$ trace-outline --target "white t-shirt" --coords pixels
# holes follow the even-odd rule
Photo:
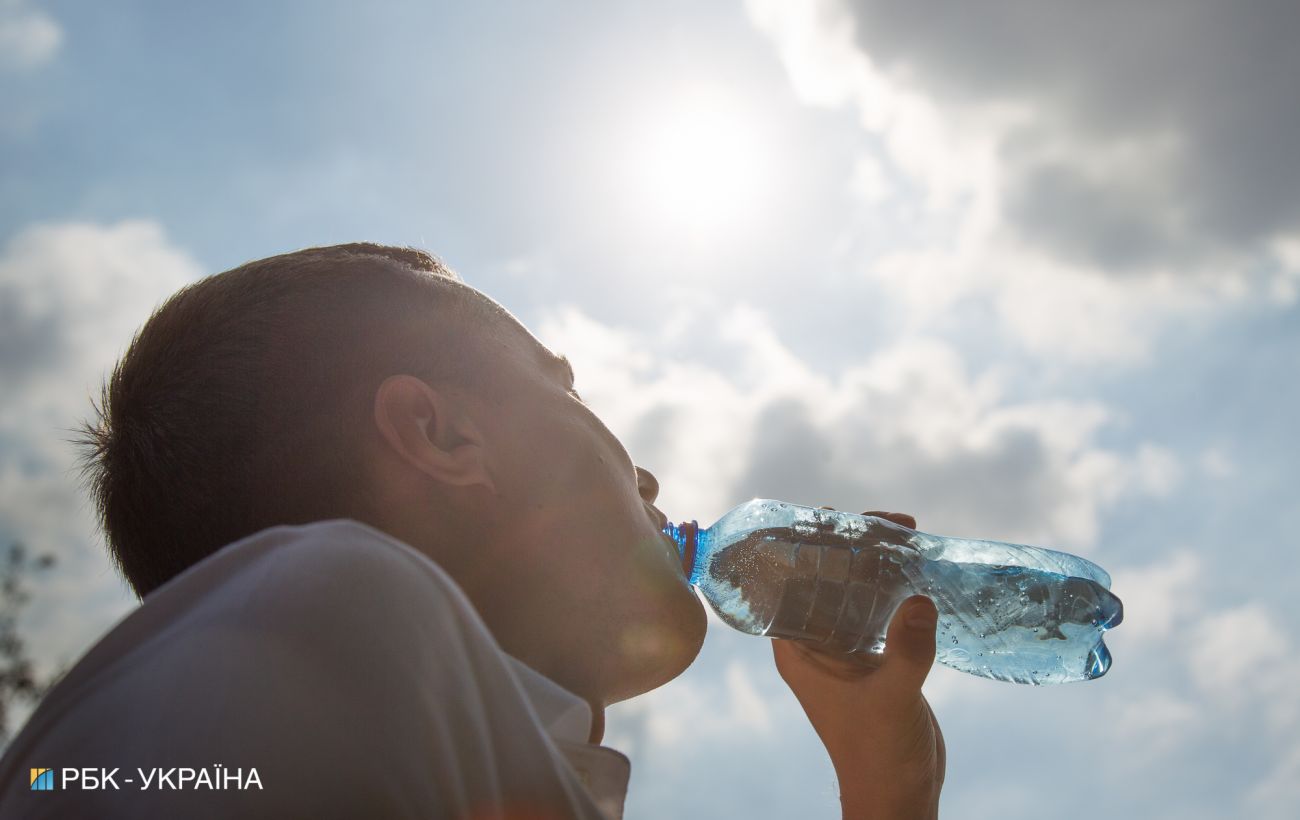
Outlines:
[[[620,817],[630,771],[628,760],[613,749],[588,744],[591,712],[587,703],[503,652],[459,588],[439,566],[412,548],[363,524],[340,520],[269,529],[227,546],[147,596],[141,605],[89,650],[45,699],[0,761],[0,819],[60,817],[421,818]],[[86,789],[112,769],[111,788]]]

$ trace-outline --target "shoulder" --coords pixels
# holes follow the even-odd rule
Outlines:
[[[302,525],[273,527],[231,544],[181,574],[146,598],[140,609],[174,620],[197,610],[220,610],[236,620],[260,619],[265,626],[282,617],[299,616],[332,622],[341,611],[374,622],[403,612],[409,617],[422,615],[481,625],[474,609],[452,578],[437,564],[408,545],[370,526],[346,518]]]
[[[271,528],[227,547],[188,577],[176,578],[175,589],[159,590],[194,611],[180,616],[196,624],[211,623],[256,642],[291,646],[295,656],[316,658],[328,666],[384,661],[386,666],[428,667],[432,661],[500,665],[505,657],[469,600],[449,575],[434,562],[406,544],[374,528],[352,520],[332,520],[297,526]],[[438,669],[420,668],[420,673],[447,675],[455,667],[439,662]],[[167,610],[174,602],[160,599],[156,604]]]
[[[405,578],[425,586],[431,585],[462,598],[453,580],[434,562],[405,543],[375,528],[351,519],[334,519],[299,525],[272,527],[233,543],[176,578],[172,583],[199,580],[206,582],[240,573],[255,576],[259,581],[298,585],[343,574],[356,576],[358,581],[384,579],[395,582]]]
[[[233,571],[243,574],[243,583],[268,586],[309,594],[318,588],[332,590],[342,587],[352,589],[355,597],[387,591],[387,598],[407,593],[435,594],[453,606],[470,608],[470,604],[452,578],[432,560],[401,541],[377,529],[350,519],[337,519],[303,525],[274,527],[228,546],[215,557],[228,563]],[[229,575],[219,559],[211,569],[215,575]]]
[[[503,668],[506,657],[462,591],[439,566],[404,543],[366,525],[347,519],[271,528],[232,543],[156,590],[77,662],[48,700],[77,697],[123,677],[192,682],[200,690],[238,681],[315,679],[309,689],[319,690],[322,681],[364,697],[392,697],[433,677],[445,686],[458,685],[469,667]],[[370,674],[379,668],[391,674]]]

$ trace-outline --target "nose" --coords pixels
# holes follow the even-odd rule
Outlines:
[[[659,493],[659,483],[655,476],[649,471],[640,467],[636,467],[636,471],[639,494],[647,503],[654,503]]]

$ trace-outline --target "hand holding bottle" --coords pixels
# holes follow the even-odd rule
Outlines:
[[[830,755],[840,787],[844,818],[935,818],[945,773],[946,753],[942,734],[932,710],[920,690],[935,659],[937,611],[931,600],[915,595],[904,602],[889,625],[883,663],[865,666],[860,660],[813,649],[810,644],[787,640],[772,641],[777,670],[795,695]],[[904,514],[873,512],[864,514],[885,518],[913,529],[915,520]]]

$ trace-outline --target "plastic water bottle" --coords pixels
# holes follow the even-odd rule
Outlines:
[[[928,535],[883,519],[756,498],[733,509],[710,528],[701,530],[694,522],[666,526],[665,532],[676,541],[693,583],[724,622],[748,634],[817,642],[825,650],[852,653],[869,664],[881,662],[888,624],[903,600],[918,593],[933,599],[939,613],[936,660],[955,669],[998,680],[1034,684],[1094,679],[1105,674],[1112,662],[1102,634],[1122,621],[1122,602],[1109,591],[1110,576],[1095,564],[1067,553],[1020,545]]]

